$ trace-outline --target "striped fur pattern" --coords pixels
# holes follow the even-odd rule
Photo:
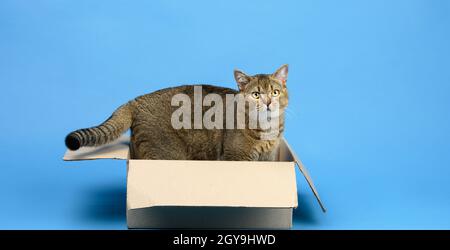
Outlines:
[[[234,74],[239,87],[238,91],[232,89],[208,85],[202,85],[203,96],[212,93],[220,95],[225,103],[225,95],[240,93],[252,97],[248,100],[255,102],[257,109],[264,105],[269,108],[274,104],[280,104],[280,121],[279,136],[271,140],[261,140],[260,135],[261,131],[257,129],[174,129],[171,123],[171,115],[178,108],[171,105],[172,96],[180,93],[187,94],[193,101],[194,85],[186,85],[164,89],[138,97],[121,106],[103,123],[94,127],[76,130],[68,134],[65,140],[66,146],[71,150],[76,150],[84,146],[93,147],[108,143],[118,138],[129,129],[131,130],[131,141],[130,148],[131,158],[136,159],[194,160],[257,160],[270,161],[275,160],[275,154],[284,129],[284,111],[288,103],[288,94],[286,86],[287,74],[287,65],[283,65],[274,74],[261,74],[250,76],[237,69]],[[204,113],[208,108],[204,107]]]
[[[132,121],[132,105],[128,103],[118,108],[107,120],[98,126],[94,127],[81,129],[71,132],[66,138],[65,142],[67,147],[72,150],[76,150],[83,146],[97,146],[105,144],[110,142],[118,138],[131,127]]]

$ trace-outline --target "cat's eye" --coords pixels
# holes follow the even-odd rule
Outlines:
[[[274,89],[272,96],[274,96],[274,97],[279,95],[280,93],[280,91],[276,89],[275,91]]]
[[[260,97],[260,93],[258,92],[252,92],[252,97],[256,99],[259,99]]]

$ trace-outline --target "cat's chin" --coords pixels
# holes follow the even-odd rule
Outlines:
[[[270,119],[279,118],[281,114],[280,112],[270,112],[269,110],[268,115],[268,117],[272,118]]]

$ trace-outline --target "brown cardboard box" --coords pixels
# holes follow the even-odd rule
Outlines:
[[[292,210],[297,207],[297,189],[294,165],[298,165],[321,207],[325,211],[315,188],[305,168],[284,139],[280,146],[278,162],[238,161],[189,161],[167,160],[137,160],[129,159],[129,136],[123,136],[114,142],[97,148],[82,148],[76,151],[67,151],[63,159],[67,161],[103,159],[120,159],[127,160],[127,223],[129,228],[242,228],[265,229],[286,229],[292,226]]]

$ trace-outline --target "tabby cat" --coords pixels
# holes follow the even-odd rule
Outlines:
[[[286,86],[288,71],[288,65],[283,65],[272,74],[259,74],[250,76],[238,70],[233,71],[239,90],[208,85],[200,85],[203,96],[213,93],[219,95],[225,104],[226,95],[242,94],[246,101],[245,111],[246,125],[248,125],[250,108],[269,111],[277,107],[280,111],[274,119],[278,119],[279,124],[275,137],[268,139],[261,138],[265,130],[259,127],[253,128],[246,127],[242,129],[223,127],[223,129],[189,128],[177,129],[173,127],[172,115],[178,108],[173,105],[173,97],[178,94],[184,94],[194,99],[194,85],[186,85],[159,90],[152,93],[140,96],[119,107],[107,120],[98,126],[74,131],[67,135],[65,143],[70,150],[75,150],[85,146],[98,146],[111,142],[119,137],[129,129],[131,129],[131,142],[130,146],[131,158],[136,159],[192,160],[224,160],[247,161],[273,161],[284,129],[284,111],[288,104],[288,92]],[[202,106],[202,114],[206,113],[207,107]],[[224,124],[226,119],[224,111],[223,116]]]

